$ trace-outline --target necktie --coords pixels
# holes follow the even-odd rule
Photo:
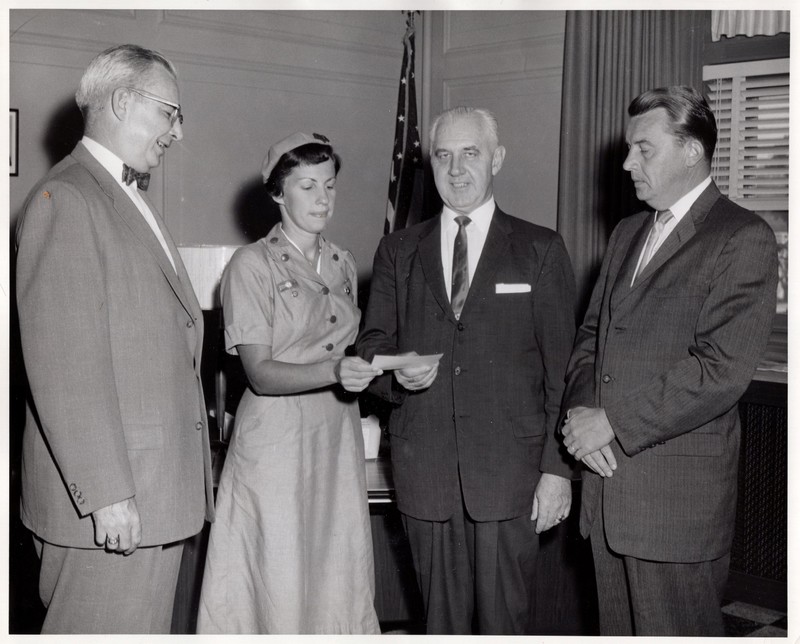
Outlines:
[[[634,281],[638,278],[655,253],[658,242],[668,221],[672,219],[673,215],[670,210],[657,212],[655,220],[649,234],[636,276],[634,277]]]
[[[454,218],[459,227],[454,244],[452,270],[451,305],[456,318],[459,319],[469,288],[468,249],[466,227],[471,221],[469,217],[461,215]]]
[[[123,164],[122,180],[126,185],[130,185],[135,180],[139,189],[143,191],[146,191],[149,185],[150,173],[142,173],[138,172],[126,164]]]

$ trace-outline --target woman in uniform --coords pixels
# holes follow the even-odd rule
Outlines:
[[[356,338],[360,314],[356,304],[357,275],[353,256],[321,235],[334,211],[336,177],[341,163],[326,137],[296,132],[271,147],[261,170],[269,194],[280,207],[281,221],[262,239],[236,251],[221,281],[226,351],[239,354],[250,385],[239,404],[217,496],[216,521],[212,526],[198,616],[198,633],[380,633],[374,606],[373,557],[366,489],[363,440],[356,397],[346,392],[361,392],[380,371],[358,357],[345,357],[345,350]]]

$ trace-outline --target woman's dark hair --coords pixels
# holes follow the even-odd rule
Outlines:
[[[341,165],[340,157],[335,153],[330,145],[319,143],[307,143],[291,150],[282,155],[265,184],[265,188],[271,197],[280,197],[283,193],[283,187],[285,179],[295,167],[303,165],[316,165],[330,160],[334,161],[335,175],[339,172]]]
[[[691,86],[669,86],[646,91],[631,102],[628,112],[631,117],[640,115],[658,108],[663,108],[669,116],[673,135],[682,141],[688,138],[694,138],[703,145],[705,158],[711,163],[717,141],[717,127],[714,115],[704,97]]]

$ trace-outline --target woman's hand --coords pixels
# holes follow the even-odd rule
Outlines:
[[[368,362],[361,358],[357,357],[345,357],[339,360],[334,367],[334,371],[337,381],[343,386],[345,390],[352,392],[362,392],[369,384],[373,378],[382,374],[383,370],[375,368]]]

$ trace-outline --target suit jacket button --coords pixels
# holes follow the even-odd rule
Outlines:
[[[332,256],[332,258],[334,261],[338,261],[339,257],[338,254],[334,253]]]
[[[323,287],[321,292],[326,295],[329,293],[329,289],[326,285],[325,287]]]
[[[329,319],[329,320],[331,323],[335,323],[337,320],[337,319],[336,315],[331,315],[331,316]]]
[[[457,326],[457,328],[459,331],[463,331],[465,327],[463,323],[461,322],[459,322]]]
[[[196,429],[198,430],[202,430],[204,426],[204,424],[202,421],[198,421],[195,426]]]
[[[454,370],[454,374],[457,376],[461,374],[461,368],[460,366],[456,366]]]
[[[194,326],[194,322],[192,320],[188,320],[190,321],[187,321],[186,326],[187,328],[191,328]]]
[[[610,375],[606,374],[602,376],[602,380],[604,383],[608,383],[611,382],[612,379]]]
[[[74,492],[78,489],[77,488],[76,484],[72,483],[69,487],[70,491]]]
[[[332,351],[334,347],[335,346],[331,343],[330,343],[326,345],[325,348],[328,351]]]

